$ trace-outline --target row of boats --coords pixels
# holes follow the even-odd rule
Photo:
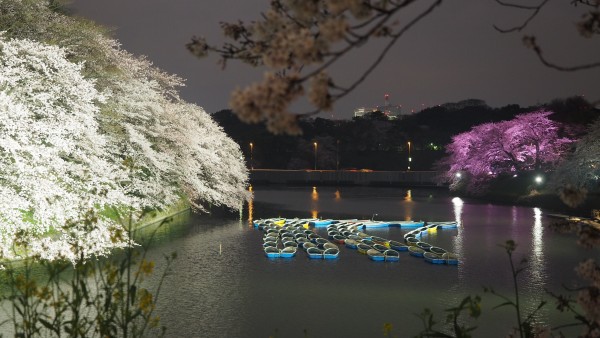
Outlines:
[[[422,257],[428,262],[434,264],[439,264],[458,265],[458,256],[454,253],[449,252],[442,248],[434,246],[422,240],[424,236],[434,233],[439,229],[457,228],[457,222],[432,222],[408,232],[404,236],[404,240],[408,247],[409,254],[415,257]]]
[[[285,258],[294,257],[299,249],[304,250],[311,259],[337,259],[340,251],[338,245],[342,245],[366,255],[373,261],[397,262],[400,258],[400,252],[407,251],[411,256],[423,258],[429,263],[454,265],[458,264],[458,256],[444,249],[422,241],[422,237],[439,229],[456,228],[457,222],[420,222],[406,221],[406,226],[414,229],[404,234],[404,243],[370,235],[358,229],[366,229],[365,224],[372,224],[372,221],[342,220],[279,219],[254,220],[254,226],[264,232],[263,241],[263,246],[266,256],[270,258]],[[328,238],[323,238],[309,228],[318,224],[320,228],[325,224],[320,222],[326,222]],[[387,224],[400,224],[397,222],[387,222]],[[413,226],[419,222],[422,226]]]
[[[259,226],[255,223],[258,228],[264,232],[263,241],[263,246],[265,254],[268,258],[289,258],[294,257],[299,249],[304,250],[310,259],[338,259],[340,251],[339,247],[310,230],[306,221],[297,219],[289,220],[270,219],[272,220],[262,220]]]

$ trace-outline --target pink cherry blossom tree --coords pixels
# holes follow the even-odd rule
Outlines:
[[[536,170],[547,170],[554,167],[558,163],[573,140],[567,137],[561,136],[561,124],[547,118],[553,113],[548,111],[537,111],[517,116],[513,120],[494,123],[487,123],[473,127],[470,131],[454,136],[452,142],[447,147],[448,156],[440,163],[448,169],[444,176],[445,180],[450,182],[451,189],[458,189],[463,188],[472,193],[480,193],[484,191],[489,181],[500,174],[513,173]]]

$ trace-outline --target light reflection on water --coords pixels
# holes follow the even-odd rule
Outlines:
[[[424,239],[432,244],[458,253],[462,259],[459,267],[430,265],[422,260],[403,254],[400,262],[376,264],[354,251],[342,247],[339,260],[330,262],[309,260],[303,253],[291,260],[267,260],[262,253],[260,232],[242,225],[244,221],[195,219],[177,235],[160,244],[155,253],[176,250],[180,253],[173,275],[164,287],[159,307],[169,337],[268,337],[277,329],[281,337],[304,337],[303,329],[307,329],[311,337],[363,337],[380,336],[384,322],[392,323],[398,336],[414,336],[421,327],[414,314],[428,306],[443,320],[443,309],[455,306],[468,294],[482,294],[482,286],[491,286],[504,295],[511,296],[512,279],[506,254],[498,245],[512,237],[518,244],[516,259],[527,257],[530,265],[520,280],[525,308],[532,309],[544,295],[544,288],[559,291],[560,282],[567,282],[574,277],[573,266],[590,253],[580,252],[573,238],[543,230],[547,221],[541,209],[484,204],[452,197],[442,190],[420,189],[304,187],[298,188],[253,187],[254,198],[245,210],[243,219],[276,217],[369,218],[376,213],[381,221],[411,218],[436,221],[455,220],[459,223],[458,229],[442,229]],[[514,313],[508,309],[490,310],[501,301],[484,294],[484,312],[475,336],[505,337],[513,323]],[[406,230],[392,228],[370,231],[381,237],[399,240]],[[558,320],[547,312],[541,312],[539,321],[543,323]],[[223,255],[218,254],[218,244],[223,244]],[[325,229],[316,229],[317,233],[326,236]]]

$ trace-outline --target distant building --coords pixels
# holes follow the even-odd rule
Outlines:
[[[389,103],[389,94],[384,94],[384,105],[381,105],[373,107],[359,107],[354,110],[354,117],[362,117],[366,114],[378,111],[382,112],[385,115],[391,120],[401,118],[408,114],[403,114],[402,110],[400,105],[394,105]]]

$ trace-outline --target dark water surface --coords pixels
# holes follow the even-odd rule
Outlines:
[[[457,305],[468,293],[484,296],[483,311],[474,337],[505,337],[515,322],[515,314],[510,308],[492,309],[502,301],[484,292],[482,286],[490,286],[507,295],[511,292],[512,281],[506,253],[498,245],[512,238],[519,244],[515,256],[530,261],[520,281],[525,309],[533,309],[541,299],[548,299],[543,289],[561,291],[561,283],[573,283],[577,281],[574,269],[577,263],[599,253],[577,247],[575,236],[555,233],[548,229],[549,219],[546,211],[533,208],[489,204],[450,197],[444,190],[352,187],[345,188],[319,187],[284,188],[254,187],[254,201],[241,212],[239,219],[191,218],[189,223],[158,233],[161,239],[151,253],[159,261],[160,255],[176,251],[179,257],[174,264],[174,273],[164,284],[158,304],[158,311],[170,337],[304,337],[306,332],[309,337],[383,337],[383,323],[391,323],[396,337],[412,337],[423,328],[415,314],[426,308],[432,309],[441,322],[445,316],[443,310]],[[436,266],[402,252],[398,263],[376,263],[353,250],[342,247],[339,259],[331,261],[311,260],[301,251],[294,259],[268,260],[262,252],[262,233],[251,226],[249,219],[277,217],[372,218],[382,220],[402,220],[407,219],[437,221],[458,220],[459,229],[444,229],[428,236],[425,241],[457,253],[461,256],[459,266]],[[560,325],[570,318],[556,314],[553,305],[548,305],[537,318],[541,324]],[[401,240],[406,230],[392,228],[369,232],[390,239]],[[315,230],[326,237],[325,228]]]

